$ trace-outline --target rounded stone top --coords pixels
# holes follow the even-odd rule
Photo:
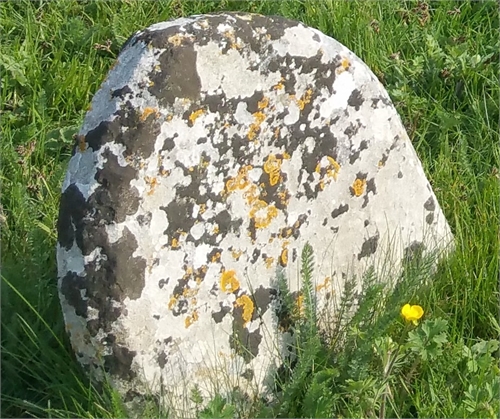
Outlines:
[[[195,382],[204,383],[206,368],[226,358],[235,380],[261,384],[268,375],[269,365],[276,361],[276,344],[281,338],[270,331],[280,319],[273,305],[280,303],[276,290],[276,271],[286,273],[292,291],[298,291],[298,267],[301,250],[308,241],[316,252],[316,288],[319,308],[340,294],[346,277],[360,273],[377,259],[385,258],[390,244],[396,268],[406,249],[449,241],[451,234],[413,148],[386,91],[366,65],[342,44],[314,29],[284,18],[238,13],[225,13],[190,17],[156,24],[132,36],[125,44],[114,67],[95,96],[79,134],[63,186],[58,229],[58,259],[61,299],[72,341],[83,364],[97,365],[99,358],[124,389],[137,391],[141,382],[158,382],[159,377],[167,376],[169,382],[187,372]],[[233,343],[232,335],[243,341],[243,349]]]

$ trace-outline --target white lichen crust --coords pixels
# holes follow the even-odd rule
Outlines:
[[[102,365],[125,395],[159,393],[162,385],[169,404],[189,412],[189,391],[196,383],[204,396],[238,387],[243,391],[261,393],[286,351],[287,332],[280,314],[276,272],[283,269],[292,292],[298,291],[300,252],[307,241],[316,253],[315,278],[319,313],[331,308],[347,276],[360,274],[369,266],[389,262],[396,273],[406,252],[420,246],[435,249],[451,242],[451,232],[401,122],[385,90],[365,64],[344,46],[314,29],[282,18],[247,14],[228,13],[200,16],[157,24],[131,37],[94,99],[80,132],[64,183],[58,227],[58,258],[60,295],[67,328],[78,359],[98,375]]]

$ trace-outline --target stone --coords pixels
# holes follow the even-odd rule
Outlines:
[[[414,248],[443,249],[452,241],[452,234],[389,95],[367,66],[346,47],[315,29],[285,18],[238,13],[193,16],[156,24],[131,36],[94,98],[77,137],[62,189],[58,227],[58,287],[66,326],[77,358],[94,377],[102,380],[104,371],[127,400],[142,394],[163,395],[162,402],[175,409],[178,416],[192,414],[191,389],[196,385],[203,397],[237,388],[248,394],[264,395],[291,339],[281,319],[277,276],[283,273],[289,281],[290,291],[298,295],[300,256],[306,242],[315,250],[315,286],[319,318],[333,311],[346,279],[354,274],[358,279],[368,267],[390,263],[393,273],[400,272],[402,257]]]

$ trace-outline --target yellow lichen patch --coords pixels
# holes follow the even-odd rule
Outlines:
[[[268,227],[273,219],[278,215],[278,209],[273,205],[268,205],[265,201],[257,200],[254,204],[250,211],[250,217],[255,221],[255,227],[260,229]]]
[[[345,71],[350,67],[350,63],[348,59],[344,57],[341,62],[341,64],[339,68],[337,68],[336,73],[339,74],[343,73]]]
[[[265,97],[260,101],[258,102],[257,106],[259,110],[265,109],[268,105],[269,103],[269,99]]]
[[[258,198],[259,193],[258,192],[258,188],[255,184],[251,184],[247,191],[243,194],[243,196],[246,200],[248,205],[253,205],[253,204]]]
[[[77,135],[76,138],[78,146],[78,148],[80,152],[84,152],[87,148],[88,146],[85,140],[85,136],[81,135]]]
[[[199,214],[204,214],[202,213],[206,212],[206,204],[203,203],[199,205]]]
[[[185,328],[187,328],[191,326],[192,324],[198,320],[199,316],[196,310],[192,314],[192,315],[186,317],[185,322]]]
[[[273,172],[269,174],[269,179],[271,187],[272,186],[276,185],[279,182],[280,178],[280,172]]]
[[[175,305],[177,302],[177,298],[174,296],[172,296],[169,301],[168,305],[168,309],[171,310],[172,310]]]
[[[301,98],[297,100],[297,104],[300,110],[303,110],[308,103],[310,103],[312,95],[312,89],[307,89],[306,91]]]
[[[175,34],[177,35],[173,35],[168,38],[168,42],[174,45],[175,46],[180,46],[184,40],[191,40],[194,38],[193,35],[181,34]]]
[[[200,109],[196,111],[194,111],[192,112],[189,117],[189,121],[193,124],[195,123],[196,119],[202,115],[205,111],[204,109]]]
[[[158,182],[156,177],[152,177],[146,176],[145,179],[146,184],[148,185],[150,189],[147,193],[148,195],[152,195],[154,192],[155,187],[158,185]]]
[[[275,85],[273,87],[274,90],[280,90],[284,88],[284,83],[285,79],[282,77],[280,81],[281,82],[279,82]]]
[[[226,189],[227,193],[231,193],[238,189],[242,189],[246,188],[249,184],[248,177],[248,171],[252,169],[251,164],[246,166],[242,166],[239,170],[237,176],[229,179],[226,183]]]
[[[384,166],[385,166],[385,164],[381,159],[378,163],[378,167],[380,168]]]
[[[266,268],[268,269],[272,267],[274,260],[274,258],[272,257],[267,257],[265,260]]]
[[[280,265],[283,267],[287,266],[288,262],[288,250],[287,248],[283,248],[281,253],[280,256]]]
[[[281,191],[277,194],[279,197],[282,205],[287,206],[289,202],[290,195],[289,195],[287,190],[283,190],[285,191]]]
[[[284,153],[283,151],[283,159],[288,160],[291,158],[291,157],[289,153],[285,151]]]
[[[169,114],[168,116],[167,114],[166,121],[169,122],[173,119],[173,115]]]
[[[228,271],[224,271],[221,276],[220,281],[220,287],[224,292],[228,293],[232,293],[239,289],[240,285],[240,284],[237,278],[236,279],[236,274],[235,270],[230,270]]]
[[[321,291],[323,289],[328,287],[331,281],[331,279],[330,277],[326,277],[322,283],[317,285],[316,287],[316,291]]]
[[[249,131],[247,134],[247,136],[249,140],[253,140],[256,136],[261,124],[266,118],[265,114],[264,113],[259,111],[253,114],[254,119],[254,123],[251,124]]]
[[[235,251],[237,250],[232,250],[231,255],[232,253],[232,257],[236,260],[240,260],[239,259],[243,253],[241,250]]]
[[[244,321],[244,326],[246,326],[251,320],[253,313],[254,309],[254,305],[252,300],[249,296],[245,295],[240,296],[235,302],[235,306],[238,307],[243,307],[243,312],[242,317]]]
[[[157,109],[150,107],[146,107],[143,111],[140,117],[140,121],[143,122],[152,114],[155,114],[156,117],[158,117],[159,113]]]
[[[357,178],[354,182],[352,186],[352,188],[354,195],[358,197],[362,195],[365,189],[366,184],[366,180]]]
[[[153,81],[149,81],[148,84],[149,87],[153,87],[155,83]]]
[[[265,162],[263,166],[263,170],[269,175],[270,181],[270,185],[273,186],[277,184],[280,178],[280,172],[281,168],[282,160],[277,158],[274,154],[270,154]]]
[[[303,315],[304,313],[304,296],[301,294],[297,297],[296,302],[296,308],[299,315]]]
[[[193,296],[197,295],[199,290],[195,288],[189,288],[187,287],[183,289],[183,294],[182,292],[183,297],[188,298],[195,297]]]
[[[280,127],[277,127],[274,132],[274,136],[275,138],[279,138],[280,131]]]
[[[219,231],[219,226],[217,225],[216,224],[213,228],[212,233],[214,234],[218,234],[220,230]]]
[[[171,243],[171,247],[174,248],[174,249],[179,247],[179,243],[177,238],[173,238]]]
[[[334,178],[334,180],[337,180],[337,176],[340,170],[340,166],[332,157],[328,156],[327,157],[328,161],[330,165],[331,166],[327,168],[327,175]]]
[[[220,259],[221,255],[220,252],[215,253],[212,257],[211,260],[212,263],[217,263]]]

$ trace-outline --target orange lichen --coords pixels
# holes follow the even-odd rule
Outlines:
[[[316,291],[320,291],[324,288],[327,288],[329,285],[331,281],[331,279],[330,277],[326,277],[322,283],[317,285],[316,287]]]
[[[280,172],[281,168],[282,160],[277,158],[274,154],[270,154],[265,162],[263,166],[263,170],[269,175],[270,181],[270,185],[273,186],[277,184],[280,178]]]
[[[224,292],[228,293],[232,293],[239,289],[240,285],[240,284],[237,278],[236,279],[236,274],[235,270],[230,270],[228,271],[224,271],[221,276],[220,281],[220,287]]]
[[[251,124],[249,131],[247,134],[247,136],[249,140],[253,140],[256,136],[261,124],[266,118],[265,114],[264,113],[259,111],[253,114],[254,119],[254,123]]]
[[[287,190],[283,190],[285,191],[281,191],[276,195],[278,195],[282,204],[282,205],[287,206],[289,202],[290,195],[289,195]]]
[[[274,90],[280,90],[284,88],[284,83],[285,79],[282,77],[280,81],[281,82],[279,82],[275,85],[273,87]]]
[[[310,103],[312,95],[312,89],[307,89],[307,90],[300,99],[297,100],[297,103],[300,110],[303,110],[308,103]]]
[[[148,185],[150,189],[147,193],[147,195],[152,195],[154,192],[155,187],[158,185],[158,182],[156,178],[154,177],[145,176],[145,181]]]
[[[201,116],[205,111],[204,109],[200,109],[196,111],[194,111],[192,112],[189,117],[189,121],[192,123],[190,124],[194,124],[197,118]]]
[[[352,188],[354,195],[358,197],[362,195],[364,191],[366,184],[366,180],[357,178],[354,182],[352,186]]]
[[[168,38],[168,42],[174,45],[175,46],[180,46],[183,42],[184,41],[189,41],[193,39],[194,37],[193,35],[183,34],[175,34],[177,35],[173,35]]]
[[[81,135],[77,135],[76,138],[78,144],[78,148],[80,152],[84,152],[87,148],[88,146],[85,140],[85,136]]]
[[[341,64],[339,68],[337,68],[336,73],[339,74],[343,73],[345,71],[350,67],[350,63],[348,59],[344,57],[341,62]]]
[[[281,253],[280,256],[280,265],[284,267],[287,266],[288,262],[288,250],[287,248],[283,248]]]
[[[265,201],[257,200],[254,204],[250,211],[250,217],[254,220],[256,228],[264,228],[269,226],[271,222],[278,214],[277,208],[273,205],[268,205]]]
[[[155,114],[156,118],[159,114],[159,113],[157,109],[150,107],[146,107],[143,111],[140,117],[140,121],[143,122],[152,114]]]
[[[248,205],[252,205],[258,197],[258,188],[256,185],[252,184],[251,184],[247,191],[243,194],[243,196],[246,200]]]
[[[242,251],[238,250],[239,251],[233,250],[232,249],[231,255],[232,253],[232,257],[236,260],[240,260],[239,259],[243,253]]]
[[[186,317],[185,322],[185,328],[187,328],[191,326],[194,322],[198,320],[199,316],[196,310],[192,313],[192,315]]]
[[[246,188],[249,184],[248,177],[248,173],[252,168],[251,164],[246,166],[243,166],[239,169],[238,174],[234,177],[230,178],[226,183],[226,189],[227,193],[233,192],[237,189],[242,189]]]
[[[329,177],[333,177],[334,180],[337,180],[337,176],[340,170],[340,166],[332,157],[328,156],[327,155],[327,159],[329,163],[329,167],[327,169],[327,174]]]
[[[269,99],[265,97],[260,101],[258,102],[257,106],[259,110],[261,110],[267,107],[269,103]]]
[[[304,296],[301,294],[297,296],[296,303],[296,308],[299,315],[303,315],[304,313]]]
[[[177,302],[177,298],[174,296],[172,296],[169,301],[168,305],[168,309],[171,310],[172,310],[175,305]]]
[[[269,257],[265,258],[265,260],[266,268],[268,269],[272,267],[274,260],[274,258],[272,257]]]
[[[238,307],[243,307],[243,312],[242,317],[244,321],[244,326],[246,326],[251,319],[253,314],[254,309],[254,305],[252,300],[249,296],[245,295],[240,296],[235,302],[235,306]]]

